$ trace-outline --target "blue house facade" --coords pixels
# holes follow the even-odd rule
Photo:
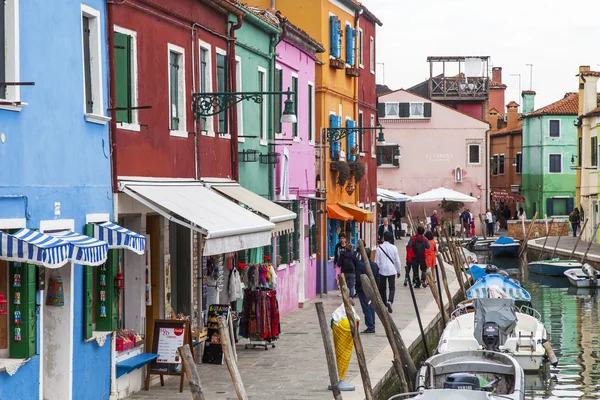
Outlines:
[[[112,318],[113,290],[101,294],[104,301],[94,301],[101,290],[94,288],[96,271],[109,269],[104,278],[110,288],[118,263],[105,241],[82,238],[103,230],[92,224],[110,221],[112,216],[111,159],[108,101],[108,72],[105,1],[100,0],[44,2],[5,0],[0,5],[0,44],[6,47],[0,54],[0,389],[1,398],[24,399],[108,399],[110,394],[111,357],[110,324],[102,318]],[[6,300],[6,313],[2,313],[2,297]]]

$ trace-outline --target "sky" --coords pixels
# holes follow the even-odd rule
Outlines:
[[[426,60],[428,56],[490,56],[490,67],[502,67],[503,81],[507,86],[505,99],[507,103],[513,100],[520,104],[519,77],[510,75],[521,75],[521,90],[530,90],[530,83],[536,92],[535,109],[562,99],[566,92],[576,92],[578,88],[577,72],[580,65],[589,65],[592,70],[600,70],[600,48],[598,44],[600,0],[557,1],[531,0],[361,0],[364,5],[382,21],[383,26],[377,28],[377,80],[393,89],[408,88],[429,78],[429,65]],[[533,79],[530,81],[530,68],[525,64],[533,64],[532,71]]]

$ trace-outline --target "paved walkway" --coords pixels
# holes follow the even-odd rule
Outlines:
[[[327,389],[329,379],[322,339],[314,304],[322,300],[326,315],[330,315],[343,302],[336,291],[305,304],[304,308],[295,310],[281,318],[281,334],[275,349],[244,349],[245,340],[241,339],[237,347],[239,369],[249,398],[253,400],[289,400],[332,399],[332,394]],[[377,334],[372,335],[364,334],[361,336],[374,387],[391,365],[391,351],[381,323],[377,318],[376,327]],[[198,367],[206,399],[214,400],[237,399],[228,370],[225,365],[200,364]],[[404,272],[403,277],[396,281],[396,299],[392,316],[401,332],[408,347],[419,334],[409,288],[403,286]],[[147,392],[143,391],[133,395],[130,399],[189,399],[190,395],[187,381],[183,394],[178,392],[178,378],[166,381],[165,387],[154,386]],[[437,314],[437,308],[431,295],[430,289],[416,289],[417,300],[425,327]],[[358,366],[354,353],[346,379],[357,386],[357,392],[344,394],[344,398],[365,398],[362,391]],[[453,292],[458,286],[450,266],[447,271]],[[405,240],[398,243],[401,259],[404,264]],[[358,302],[355,308],[363,319],[362,311]]]
[[[597,263],[600,263],[600,244],[592,243],[587,242],[582,239],[579,242],[573,258],[579,260],[583,257],[589,245],[590,247],[585,260],[590,261]],[[578,238],[570,236],[562,236],[558,242],[558,245],[555,257],[561,257],[561,258],[570,256]],[[558,237],[549,237],[544,248],[544,254],[551,255],[557,243]],[[528,241],[530,248],[540,251],[544,244],[545,238],[536,238],[538,239]]]

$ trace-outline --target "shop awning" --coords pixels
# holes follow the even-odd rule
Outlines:
[[[111,222],[106,222],[102,223],[97,223],[93,224],[93,237],[100,240],[107,242],[110,249],[128,249],[140,255],[144,254],[146,243],[146,238],[141,235]]]
[[[70,232],[62,234],[47,234],[27,229],[22,229],[13,234],[0,232],[0,259],[8,261],[29,263],[54,269],[61,267],[70,261],[80,264],[94,266],[103,264],[107,260],[108,247],[107,243],[90,237]]]
[[[344,221],[349,221],[353,220],[353,216],[344,210],[343,208],[336,204],[332,204],[327,206],[328,208],[328,218],[331,219],[336,219]]]
[[[510,202],[525,202],[525,198],[523,196],[513,193],[507,191],[503,189],[494,188],[491,192],[492,199],[495,201]]]
[[[411,197],[401,193],[394,191],[386,189],[381,188],[377,188],[377,194],[379,202],[403,202],[410,201]]]
[[[297,215],[288,209],[266,199],[234,182],[228,183],[212,183],[207,180],[207,184],[213,189],[231,199],[243,204],[255,212],[260,214],[276,225],[273,234],[275,236],[294,232],[294,221]]]
[[[374,216],[373,212],[362,209],[352,204],[344,202],[338,202],[338,205],[352,216],[355,221],[360,222],[374,222]]]
[[[145,181],[119,180],[119,190],[127,194],[171,221],[187,227],[204,235],[205,242],[203,252],[205,256],[225,253],[265,246],[271,244],[271,232],[276,225],[247,210],[241,206],[206,188],[199,181],[169,181],[151,180]]]

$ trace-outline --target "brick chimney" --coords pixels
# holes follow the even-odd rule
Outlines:
[[[498,121],[499,117],[498,112],[495,108],[491,108],[493,109],[489,110],[488,117],[488,121],[491,126],[490,133],[492,134],[499,130],[498,127]]]
[[[513,130],[517,129],[518,123],[518,117],[519,119],[518,110],[519,104],[518,104],[512,100],[506,107],[507,107],[507,129],[509,130]]]
[[[493,81],[498,83],[502,83],[502,67],[493,67],[492,70],[492,79]]]
[[[523,114],[526,115],[534,111],[535,110],[534,105],[534,101],[536,93],[537,92],[533,91],[528,90],[526,91],[522,91],[522,94]]]

